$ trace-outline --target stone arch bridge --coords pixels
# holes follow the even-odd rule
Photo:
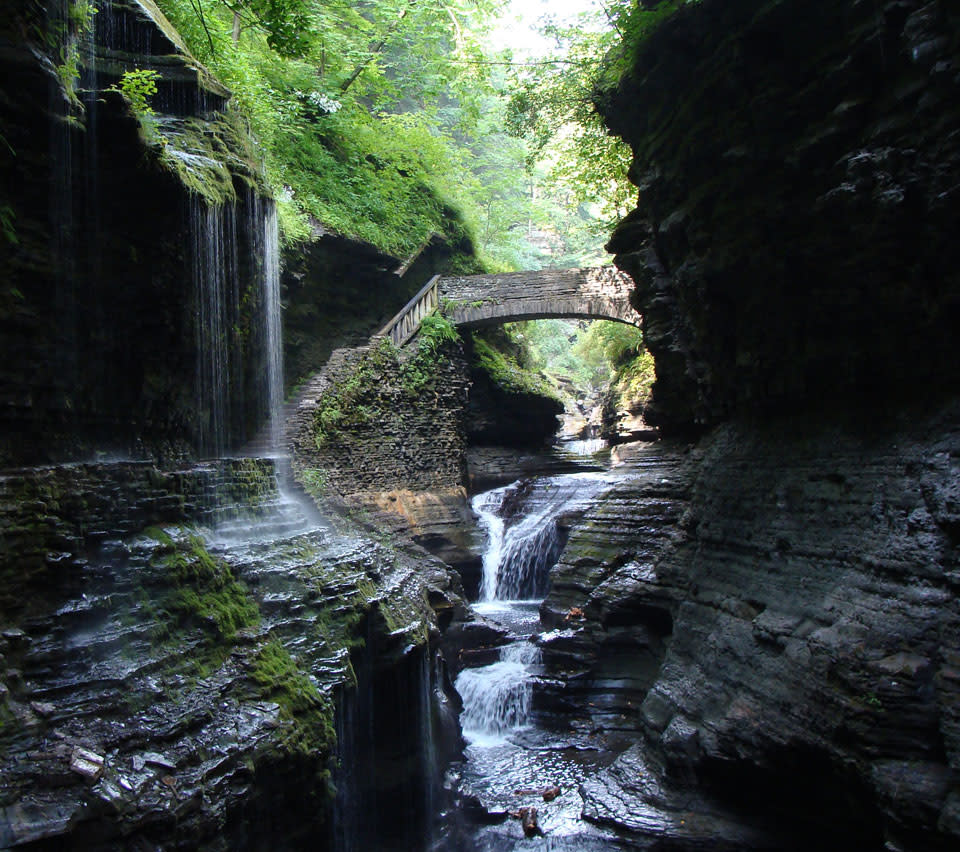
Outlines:
[[[561,270],[546,270],[486,275],[433,277],[376,336],[390,338],[400,347],[415,335],[423,318],[441,306],[445,315],[458,326],[475,327],[529,319],[565,318],[604,319],[639,325],[640,317],[628,300],[634,282],[615,267],[604,267]]]

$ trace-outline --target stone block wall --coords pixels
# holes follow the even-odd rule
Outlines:
[[[463,421],[469,387],[469,369],[459,344],[447,344],[429,361],[420,365],[430,373],[424,385],[413,392],[408,370],[417,353],[390,351],[369,346],[335,352],[325,368],[303,390],[296,410],[288,425],[296,469],[301,478],[310,470],[306,484],[328,487],[345,496],[364,492],[417,491],[441,491],[460,488],[465,484],[466,435]],[[320,436],[317,425],[327,411],[327,422],[338,420],[338,426]],[[334,408],[340,416],[329,416]]]

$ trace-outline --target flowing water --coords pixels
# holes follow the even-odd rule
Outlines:
[[[608,473],[582,473],[527,480],[477,495],[471,503],[487,539],[483,556],[483,583],[474,611],[507,629],[513,640],[500,649],[498,660],[482,667],[463,669],[454,684],[464,703],[460,722],[467,745],[464,762],[453,770],[447,780],[459,797],[462,810],[473,815],[448,831],[441,846],[445,850],[577,849],[594,850],[617,848],[615,840],[579,819],[582,805],[577,786],[589,773],[613,758],[588,736],[547,731],[537,722],[535,689],[542,672],[540,653],[536,640],[540,630],[539,606],[549,586],[549,572],[564,547],[563,519],[577,515],[611,486],[614,476]],[[543,836],[525,839],[519,819],[511,818],[521,807],[536,807]],[[543,792],[559,787],[557,798],[545,802]]]

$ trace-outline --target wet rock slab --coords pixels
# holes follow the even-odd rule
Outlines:
[[[121,530],[104,539],[76,537],[66,559],[57,562],[25,606],[6,611],[0,627],[0,746],[5,758],[0,780],[0,847],[45,842],[95,850],[142,844],[157,848],[223,844],[240,846],[277,841],[268,814],[284,815],[283,843],[326,846],[336,812],[327,779],[339,762],[349,765],[361,752],[352,725],[386,738],[386,729],[373,728],[358,694],[380,681],[402,696],[405,732],[388,732],[397,769],[388,776],[413,790],[424,789],[421,732],[430,726],[417,715],[432,711],[416,696],[429,695],[439,680],[428,660],[427,643],[438,635],[431,602],[457,609],[456,583],[443,566],[421,551],[411,554],[373,540],[348,519],[327,517],[279,495],[274,477],[247,492],[216,475],[221,503],[198,501],[195,516],[169,515],[131,499],[129,513],[116,516]],[[151,468],[122,466],[78,473],[92,507]],[[77,503],[63,521],[81,530],[110,523],[110,511],[84,516]],[[59,482],[62,505],[68,505],[70,470],[43,469],[37,475],[41,483]],[[154,470],[142,479],[155,491],[180,480]],[[246,459],[238,469],[267,470]],[[348,719],[337,716],[349,704]]]

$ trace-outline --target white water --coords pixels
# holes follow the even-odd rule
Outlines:
[[[190,225],[192,244],[196,347],[195,389],[198,415],[197,441],[203,455],[219,457],[251,438],[255,432],[265,426],[269,441],[262,454],[274,454],[279,449],[282,429],[281,414],[283,378],[278,223],[274,204],[251,191],[242,198],[242,204],[209,205],[194,195],[190,203]],[[254,371],[244,370],[251,361],[259,366]]]
[[[591,456],[603,450],[608,448],[608,442],[602,438],[592,438],[588,439],[578,439],[564,442],[561,444],[562,448],[576,455],[585,456]]]
[[[190,201],[190,219],[196,316],[195,327],[196,360],[195,389],[199,417],[197,442],[202,454],[220,458],[228,447],[231,421],[230,366],[230,341],[237,298],[232,298],[237,287],[237,248],[234,205],[212,206],[193,194]]]
[[[280,288],[280,259],[277,212],[274,203],[269,201],[267,213],[262,217],[264,229],[262,290],[264,301],[263,321],[265,329],[266,391],[266,412],[268,417],[271,449],[275,452],[280,450],[282,434],[283,370],[282,335]]]
[[[540,649],[530,641],[521,641],[504,647],[500,653],[500,661],[480,668],[466,669],[458,676],[455,686],[463,701],[464,708],[461,714],[461,725],[465,739],[474,746],[489,747],[503,743],[508,733],[528,727],[531,695],[530,667],[540,661]]]
[[[543,598],[548,586],[549,570],[559,557],[562,546],[556,522],[563,514],[582,510],[603,490],[609,487],[609,477],[594,472],[537,479],[530,483],[519,482],[477,495],[473,499],[471,505],[487,535],[487,543],[483,556],[483,570],[480,601]],[[501,516],[504,503],[518,498],[522,501],[523,511],[505,519]]]
[[[540,662],[540,649],[529,639],[540,623],[535,611],[549,584],[549,572],[563,548],[557,520],[564,514],[582,509],[610,484],[610,478],[594,472],[538,479],[531,482],[519,482],[474,496],[472,506],[488,538],[484,549],[481,600],[476,611],[508,627],[523,638],[501,649],[499,661],[482,667],[465,669],[458,675],[455,686],[462,699],[461,728],[471,747],[490,748],[504,744],[511,734],[529,727],[533,675]],[[508,507],[509,518],[502,517],[505,503]]]

